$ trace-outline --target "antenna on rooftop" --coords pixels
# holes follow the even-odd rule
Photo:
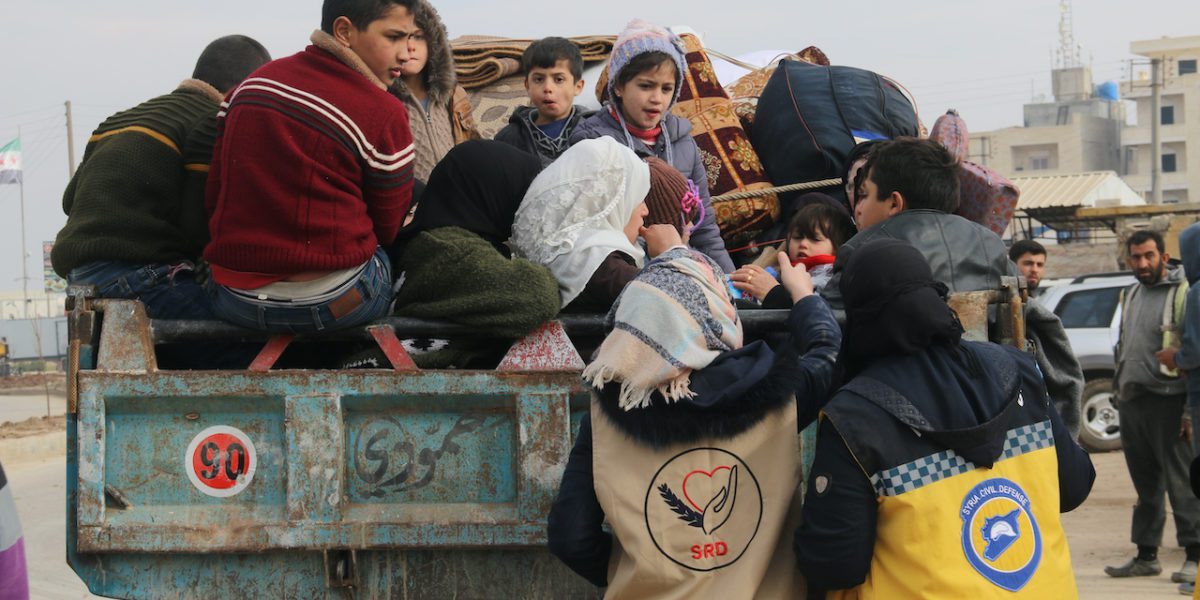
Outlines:
[[[1072,68],[1081,66],[1082,45],[1075,41],[1073,31],[1072,5],[1071,0],[1060,0],[1059,5],[1060,10],[1059,29],[1059,46],[1056,52],[1055,68],[1060,69]]]

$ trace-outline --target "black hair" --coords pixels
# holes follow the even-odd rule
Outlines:
[[[229,35],[217,39],[207,45],[200,55],[193,71],[192,78],[208,83],[222,93],[229,91],[241,82],[254,71],[272,59],[267,51],[258,41],[243,35]]]
[[[676,87],[678,88],[682,74],[678,70],[674,57],[664,51],[651,51],[635,55],[617,74],[614,89],[618,89],[624,86],[635,77],[644,72],[656,69],[665,63],[670,65],[675,74]]]
[[[1025,254],[1042,255],[1047,255],[1045,247],[1036,241],[1026,239],[1014,242],[1009,251],[1009,257],[1014,263]]]
[[[1148,241],[1154,241],[1160,254],[1165,253],[1165,243],[1161,234],[1155,231],[1149,230],[1139,230],[1132,234],[1126,241],[1126,253],[1129,254],[1133,246],[1143,244]]]
[[[857,144],[852,148],[847,156],[842,173],[842,183],[844,188],[850,184],[849,175],[849,170],[854,163],[861,159],[868,158],[873,147],[884,140],[868,140]],[[855,182],[856,186],[861,182],[856,178]]]
[[[383,17],[386,12],[394,5],[402,6],[413,12],[417,0],[323,0],[321,16],[321,31],[333,35],[333,24],[337,18],[344,16],[360,31],[365,31],[371,23]]]
[[[522,54],[521,65],[523,74],[527,77],[530,71],[535,68],[553,68],[559,60],[566,60],[569,64],[569,71],[576,82],[582,79],[583,69],[583,60],[582,55],[577,45],[564,38],[551,36],[533,42]]]
[[[849,170],[856,161],[868,159],[872,148],[883,140],[868,140],[857,144],[853,147],[848,155],[842,171],[842,191],[849,187],[852,191],[847,195],[845,205],[852,210],[856,203],[858,190],[860,190],[866,177],[867,170],[864,165],[855,174],[854,179],[851,183],[849,176]]]
[[[930,209],[952,214],[958,208],[960,187],[960,165],[947,149],[935,141],[910,137],[901,137],[894,140],[884,141],[873,147],[863,170],[878,189],[876,200],[884,200],[894,192],[900,193],[905,202],[904,209]]]
[[[855,235],[856,231],[853,221],[846,211],[824,203],[813,203],[802,207],[794,214],[789,223],[787,231],[787,240],[803,238],[814,239],[824,237],[831,242],[835,251],[839,248],[848,240]]]

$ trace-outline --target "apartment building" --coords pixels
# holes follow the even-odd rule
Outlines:
[[[1125,105],[1117,99],[1113,85],[1100,86],[1100,94],[1093,82],[1090,68],[1084,65],[1051,70],[1054,101],[1032,103],[1024,105],[1023,126],[1005,128],[987,132],[971,133],[970,160],[992,168],[1010,178],[1029,176],[1049,176],[1101,171],[1121,171],[1121,130],[1125,120]]]
[[[1145,59],[1161,59],[1163,84],[1158,115],[1152,115],[1152,91],[1149,67],[1143,67],[1132,80],[1121,85],[1124,98],[1136,102],[1136,124],[1125,128],[1122,134],[1122,172],[1127,183],[1149,200],[1151,193],[1151,162],[1153,154],[1151,146],[1151,125],[1154,118],[1159,119],[1161,144],[1161,186],[1163,203],[1200,202],[1200,73],[1197,66],[1200,61],[1200,36],[1186,36],[1131,42],[1130,52]]]

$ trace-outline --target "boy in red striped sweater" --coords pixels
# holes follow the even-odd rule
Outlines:
[[[402,103],[386,91],[408,59],[408,39],[415,29],[410,0],[326,0],[323,5],[321,29],[311,35],[312,44],[296,55],[274,61],[255,72],[227,97],[218,116],[220,129],[209,176],[206,201],[211,239],[203,254],[213,268],[209,290],[217,316],[239,325],[276,332],[298,332],[342,328],[364,323],[386,315],[392,298],[390,266],[382,247],[392,243],[410,204],[414,153],[407,113]]]

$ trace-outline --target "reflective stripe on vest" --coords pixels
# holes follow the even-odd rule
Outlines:
[[[1162,350],[1173,347],[1178,348],[1181,344],[1181,328],[1189,285],[1188,280],[1183,281],[1174,285],[1172,290],[1165,296],[1161,322]],[[1122,332],[1126,327],[1126,320],[1128,313],[1125,309],[1127,294],[1131,290],[1137,294],[1142,284],[1136,283],[1128,288],[1122,289],[1119,295],[1118,303],[1122,309],[1121,324]],[[1179,369],[1170,369],[1165,365],[1159,364],[1159,373],[1169,377],[1179,377]]]

